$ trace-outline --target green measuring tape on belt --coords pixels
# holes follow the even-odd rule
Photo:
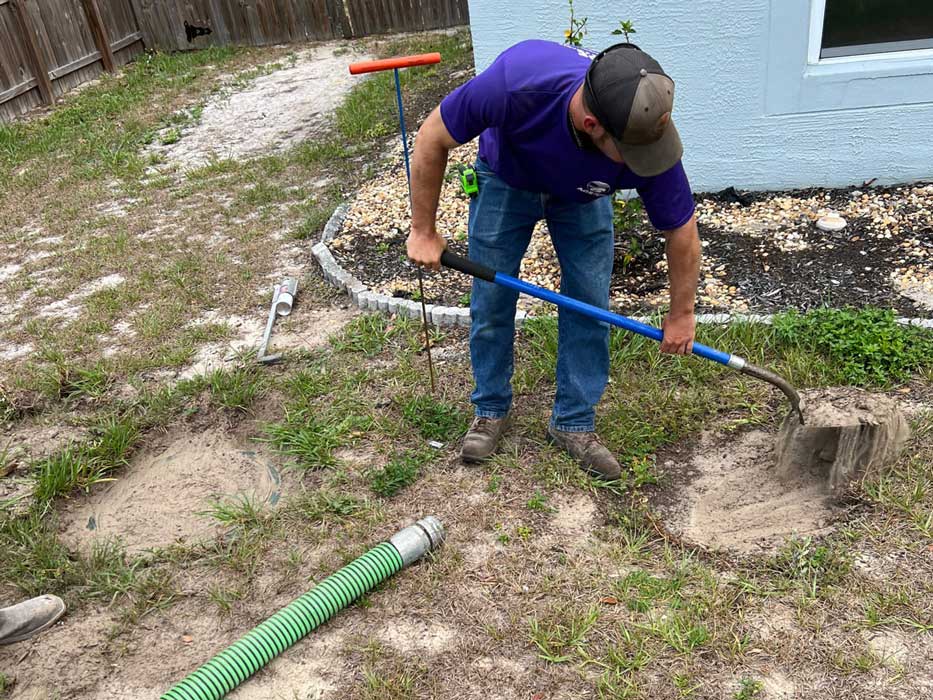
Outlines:
[[[474,168],[470,166],[460,166],[459,169],[461,186],[462,186],[464,193],[471,197],[475,196],[478,192],[478,180],[476,172]]]

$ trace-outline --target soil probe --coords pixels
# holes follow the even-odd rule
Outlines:
[[[349,70],[352,75],[393,69],[398,113],[403,149],[406,174],[408,184],[409,202],[411,208],[411,180],[410,163],[406,129],[403,108],[399,69],[409,67],[434,64],[441,62],[441,53],[431,53],[378,60],[358,62],[350,65]],[[422,317],[432,394],[435,390],[435,376],[431,354],[429,323],[425,303],[423,288],[423,274],[420,265],[417,269]]]
[[[551,291],[499,272],[445,250],[441,257],[441,265],[543,300],[638,334],[660,342],[663,338],[663,330],[635,320]],[[786,379],[772,372],[749,363],[743,358],[694,342],[692,354],[714,361],[771,384],[781,390],[789,400],[802,425],[804,421],[799,394]]]

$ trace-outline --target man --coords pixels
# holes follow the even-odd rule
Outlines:
[[[30,599],[9,607],[0,609],[0,645],[9,644],[23,641],[33,637],[48,628],[58,620],[65,612],[65,604],[59,597],[52,595],[45,595]]]
[[[435,228],[436,211],[449,150],[480,135],[478,174],[479,192],[470,203],[469,254],[474,261],[515,276],[537,220],[545,219],[561,268],[561,293],[606,309],[613,259],[612,191],[635,187],[654,226],[665,233],[672,303],[664,322],[663,353],[690,353],[695,330],[694,309],[700,254],[692,194],[680,160],[684,149],[671,119],[674,85],[655,60],[632,44],[618,44],[597,55],[551,42],[534,40],[520,43],[502,53],[489,68],[452,92],[426,120],[417,136],[412,169],[412,225],[407,247],[411,260],[436,270],[446,242]],[[608,382],[608,326],[575,312],[559,311],[556,392],[547,438],[565,449],[586,471],[609,481],[620,477],[620,464],[595,434],[595,408]],[[460,453],[465,462],[479,462],[491,456],[507,426],[512,394],[514,316],[518,293],[481,280],[473,281],[470,345],[475,387],[472,397],[476,415]]]

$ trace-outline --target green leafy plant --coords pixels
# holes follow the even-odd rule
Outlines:
[[[763,683],[755,679],[745,677],[740,680],[740,688],[734,695],[735,700],[751,700],[751,699],[759,696],[763,687]]]
[[[636,33],[636,31],[631,20],[620,20],[619,27],[611,32],[612,35],[624,35],[626,43],[630,41],[630,35]]]
[[[913,372],[933,366],[933,333],[925,329],[899,324],[893,311],[874,308],[858,309],[848,307],[843,309],[822,308],[802,314],[792,311],[774,318],[774,328],[778,339],[789,346],[824,355],[839,366],[839,378],[849,384],[857,386],[885,386],[908,379]]]
[[[585,17],[581,19],[576,17],[573,4],[573,0],[568,0],[570,13],[569,24],[569,28],[564,31],[564,43],[571,46],[581,46],[583,38],[587,32],[585,27],[589,18]]]
[[[377,495],[390,497],[416,481],[427,456],[422,452],[407,451],[395,455],[388,462],[385,467],[372,470],[369,474],[370,486]]]
[[[811,537],[791,539],[774,558],[771,563],[772,570],[789,580],[800,585],[808,597],[814,598],[825,589],[841,582],[851,569],[850,557],[839,547],[828,544],[816,544]]]

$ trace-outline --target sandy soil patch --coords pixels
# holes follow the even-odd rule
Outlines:
[[[198,124],[183,131],[181,140],[169,145],[153,145],[151,151],[160,153],[168,162],[185,170],[207,165],[212,159],[243,159],[280,151],[314,137],[325,126],[330,114],[358,79],[350,75],[347,67],[349,63],[370,58],[362,54],[335,54],[338,49],[346,49],[346,42],[330,42],[299,53],[293,66],[280,69],[256,79],[245,89],[210,102],[204,108]]]
[[[209,430],[200,434],[176,433],[138,454],[113,482],[95,490],[86,498],[71,504],[62,515],[64,540],[72,547],[87,547],[97,538],[120,538],[131,554],[180,542],[186,542],[217,533],[220,529],[217,522],[204,514],[212,502],[246,498],[258,503],[275,503],[280,492],[280,478],[275,468],[253,449],[245,448],[218,430]]]
[[[123,283],[125,279],[121,274],[112,274],[87,283],[66,297],[42,307],[38,312],[38,316],[44,318],[75,319],[80,315],[82,301],[94,293],[104,289],[113,288]]]
[[[783,480],[778,476],[774,434],[756,430],[725,440],[721,434],[705,432],[691,455],[680,465],[671,460],[662,465],[666,471],[692,475],[689,483],[675,490],[675,504],[660,506],[669,528],[689,541],[710,547],[752,552],[779,547],[788,537],[821,535],[832,531],[832,521],[837,512],[829,499],[824,480],[804,473],[795,479]]]
[[[16,679],[9,700],[44,700],[54,698],[86,698],[89,690],[95,686],[108,662],[105,653],[113,618],[107,610],[84,610],[80,616],[65,615],[62,620],[34,640],[9,646],[0,646],[0,670]],[[22,663],[28,658],[28,665]]]

